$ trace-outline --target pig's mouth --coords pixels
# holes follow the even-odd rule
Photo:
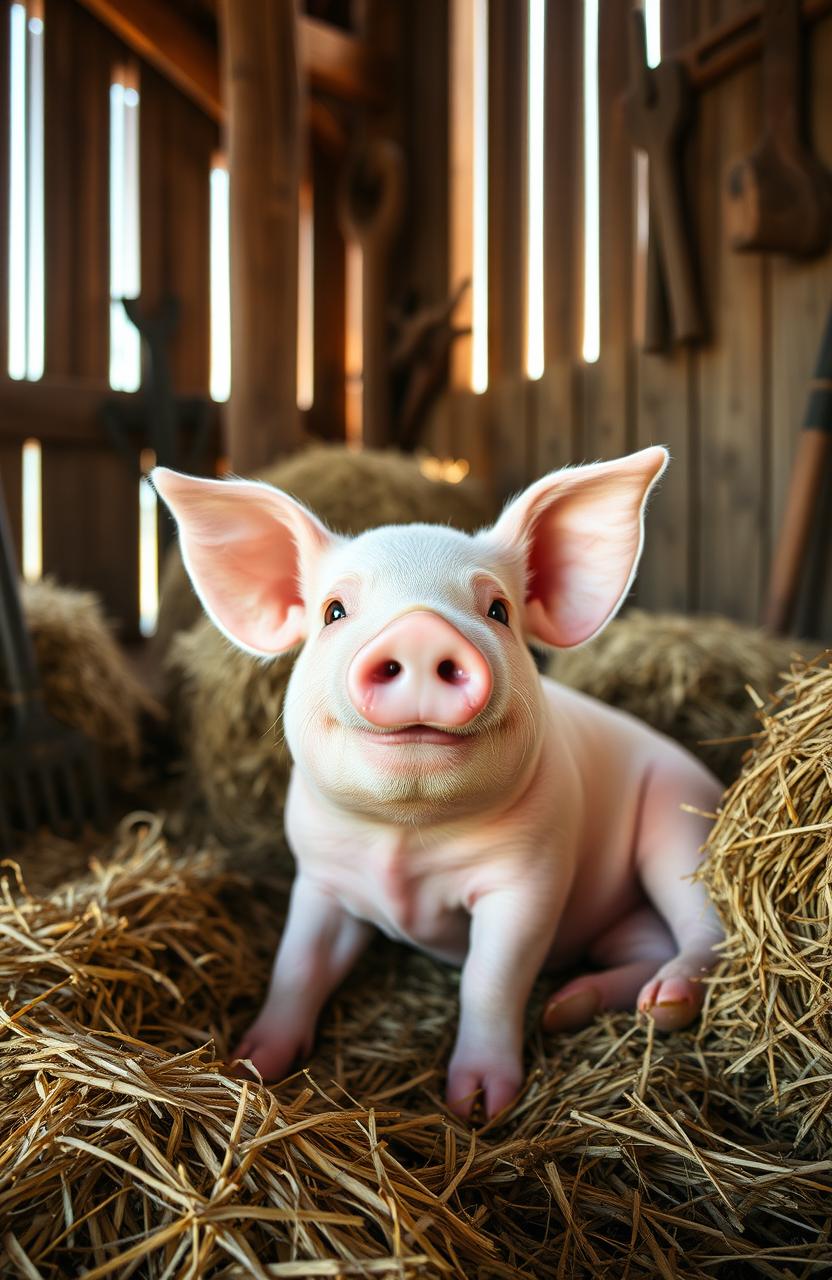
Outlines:
[[[387,731],[371,730],[364,730],[365,734],[374,742],[383,745],[410,745],[416,743],[449,746],[457,746],[471,735],[438,728],[425,724],[412,724],[399,729]]]

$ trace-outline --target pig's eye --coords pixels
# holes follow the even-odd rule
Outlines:
[[[488,617],[499,622],[508,627],[509,619],[508,610],[506,604],[501,600],[495,599],[492,603],[488,611]]]
[[[328,626],[337,621],[347,616],[346,611],[342,603],[338,600],[333,600],[327,606],[324,613],[324,625]]]

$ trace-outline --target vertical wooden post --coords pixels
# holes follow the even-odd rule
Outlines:
[[[390,139],[378,137],[359,144],[347,164],[341,193],[341,220],[346,236],[360,244],[362,255],[362,440],[367,447],[384,448],[390,444],[390,399],[387,320],[389,254],[399,228],[404,198],[404,161],[400,147]]]
[[[224,85],[228,114],[228,149],[230,182],[231,392],[227,415],[228,453],[233,470],[245,473],[265,465],[279,453],[293,450],[300,442],[300,422],[296,402],[298,203],[304,110],[304,89],[298,53],[296,0],[223,0]]]

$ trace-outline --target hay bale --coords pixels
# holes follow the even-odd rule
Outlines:
[[[815,1274],[828,1260],[829,1166],[784,1153],[775,1115],[750,1126],[759,1096],[689,1031],[654,1040],[648,1026],[625,1014],[601,1018],[585,1032],[541,1040],[531,1011],[526,1090],[503,1120],[473,1133],[441,1105],[442,1079],[456,1019],[456,975],[445,966],[380,939],[327,1012],[308,1073],[271,1090],[227,1076],[219,1060],[245,1022],[264,983],[277,923],[289,886],[276,885],[271,905],[228,877],[219,851],[167,848],[154,815],[136,815],[125,823],[106,864],[49,895],[28,895],[7,871],[8,893],[0,899],[0,1273],[57,1279],[69,1274],[219,1275],[396,1275],[407,1280],[441,1275],[611,1277]]]
[[[583,647],[554,655],[548,667],[552,677],[635,715],[692,750],[726,785],[736,777],[750,740],[759,727],[756,707],[747,690],[750,685],[763,699],[778,687],[794,656],[804,649],[802,642],[772,636],[762,631],[719,617],[654,614],[634,609],[612,622],[600,636]]]
[[[763,717],[761,735],[742,773],[726,795],[709,840],[707,857],[700,872],[726,926],[725,963],[714,980],[703,1027],[725,1078],[752,1081],[761,1094],[761,1108],[775,1112],[795,1143],[826,1158],[832,1145],[832,902],[832,650],[809,665],[798,664]]]
[[[81,731],[100,748],[102,763],[110,779],[125,789],[135,781],[142,744],[142,717],[160,718],[164,712],[135,678],[94,593],[62,587],[49,578],[35,584],[22,584],[22,602],[42,682],[46,709],[58,720]],[[0,688],[0,717],[2,713],[3,692]]]
[[[214,830],[244,853],[274,850],[280,842],[280,813],[291,763],[281,730],[282,703],[293,660],[287,656],[267,663],[237,650],[201,614],[201,608],[186,579],[178,557],[166,567],[161,613],[165,644],[169,644],[170,700],[190,773],[196,781]],[[465,482],[455,485],[425,479],[414,460],[397,454],[367,451],[356,453],[343,448],[314,448],[264,471],[261,477],[303,500],[336,531],[354,534],[382,524],[424,521],[446,523],[471,531],[487,523],[491,514],[478,488]],[[196,610],[201,618],[189,631],[180,629]],[[172,621],[180,630],[171,644]]]

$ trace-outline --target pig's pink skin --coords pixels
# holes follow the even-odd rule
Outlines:
[[[479,813],[433,825],[389,825],[334,805],[300,769],[294,771],[287,804],[287,833],[308,895],[305,899],[306,952],[320,952],[320,921],[311,903],[342,906],[344,927],[358,919],[463,968],[460,1031],[449,1069],[448,1098],[451,1107],[467,1115],[474,1092],[483,1088],[489,1116],[511,1102],[522,1082],[522,1018],[532,984],[541,968],[556,970],[587,956],[606,966],[603,972],[569,985],[567,994],[591,982],[606,1007],[630,1007],[654,977],[659,984],[648,1003],[660,1003],[662,983],[679,973],[692,1018],[701,1006],[701,993],[691,980],[713,964],[711,949],[722,933],[703,888],[684,879],[695,871],[710,821],[679,810],[683,801],[712,813],[721,794],[717,781],[689,753],[628,715],[544,679],[540,738],[516,784]],[[394,746],[377,749],[413,760],[417,753],[432,754],[439,769],[448,768],[454,747]],[[296,989],[279,955],[276,971],[287,994]],[[368,938],[355,934],[338,940],[356,955]],[[292,1062],[271,1057],[270,1066],[279,1076]],[[322,1003],[337,978],[315,987]],[[273,1029],[286,1026],[286,1007]]]
[[[450,529],[419,525],[375,530],[354,539],[336,538],[286,495],[248,482],[212,482],[156,472],[156,484],[179,518],[183,557],[210,615],[230,637],[254,653],[279,652],[305,638],[287,690],[283,722],[295,764],[287,799],[286,830],[299,869],[266,1003],[236,1051],[269,1079],[282,1077],[310,1047],[321,1008],[377,929],[462,967],[460,1029],[448,1072],[448,1104],[464,1116],[481,1089],[489,1116],[508,1106],[522,1084],[522,1030],[525,1007],[536,974],[587,958],[602,967],[560,991],[545,1014],[551,1028],[581,1025],[600,1007],[647,1007],[662,1027],[692,1021],[703,1001],[699,976],[712,965],[721,928],[701,885],[691,882],[710,820],[680,810],[683,802],[711,814],[721,794],[717,781],[683,749],[627,715],[537,676],[525,636],[556,645],[578,644],[601,628],[626,595],[640,553],[644,499],[667,456],[654,448],[624,460],[546,476],[508,507],[495,527],[472,538]],[[408,639],[408,614],[463,637],[491,672],[490,698],[470,721],[431,719],[425,740],[419,740],[420,707],[434,705],[417,679],[410,703],[404,689],[400,724],[372,724],[350,698],[348,675],[356,655]],[[487,615],[495,598],[507,603],[510,626]],[[323,626],[327,605],[337,598],[347,616]]]

